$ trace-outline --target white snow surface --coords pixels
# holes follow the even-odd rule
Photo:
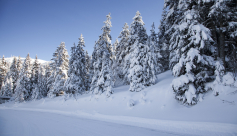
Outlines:
[[[135,136],[144,135],[148,136],[153,135],[206,135],[210,136],[215,135],[237,135],[237,88],[226,86],[222,86],[223,90],[218,96],[214,96],[211,90],[204,95],[202,101],[193,106],[184,105],[177,101],[174,97],[171,85],[172,81],[174,78],[170,71],[158,75],[158,82],[154,85],[145,89],[140,92],[128,92],[129,86],[122,86],[114,88],[114,93],[108,99],[105,94],[99,95],[85,94],[77,97],[77,100],[73,98],[67,100],[62,96],[54,98],[55,99],[45,98],[40,100],[21,103],[8,102],[0,105],[0,136],[9,136],[22,134],[27,136],[34,135],[71,135],[86,135],[90,136],[97,135],[112,135],[116,136],[125,135],[137,135]],[[132,99],[134,106],[128,106],[131,102]]]

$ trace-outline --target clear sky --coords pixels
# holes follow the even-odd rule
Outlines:
[[[61,41],[65,42],[66,48],[70,55],[70,49],[73,45],[74,41],[77,45],[81,33],[83,34],[85,41],[86,49],[90,54],[92,53],[95,41],[98,40],[98,36],[102,33],[101,29],[104,24],[102,22],[106,20],[106,16],[110,11],[111,15],[112,29],[111,27],[112,43],[113,43],[120,33],[125,22],[126,22],[130,25],[135,15],[136,11],[140,11],[143,20],[147,29],[147,33],[150,34],[151,25],[155,21],[156,32],[158,32],[164,0],[0,0],[0,56],[4,55],[6,57],[17,56],[26,57],[28,52],[33,59],[37,53],[38,59],[50,60],[57,47]]]

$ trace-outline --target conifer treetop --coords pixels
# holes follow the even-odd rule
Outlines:
[[[150,32],[151,30],[151,34],[155,34],[155,26],[153,21],[153,24],[151,26],[152,30],[151,28]]]
[[[119,37],[117,38],[127,37],[129,34],[129,28],[128,30],[129,27],[127,23],[126,24],[125,22],[124,27],[122,27],[123,29],[120,33]]]
[[[139,11],[137,11],[135,17],[133,19],[134,21],[139,22],[143,25],[145,25],[145,24],[142,19],[142,16],[139,15],[141,15]]]
[[[125,23],[123,29],[123,30],[127,30],[129,27],[127,23]]]
[[[85,43],[83,35],[81,34],[80,38],[78,38],[79,40],[78,46],[79,44],[81,47],[85,47]]]
[[[103,24],[105,24],[102,28],[104,34],[110,34],[110,30],[111,32],[110,28],[112,27],[112,24],[110,20],[112,19],[110,15],[112,15],[110,13],[106,16],[107,20],[103,22],[105,23]]]

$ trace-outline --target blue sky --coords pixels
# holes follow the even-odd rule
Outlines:
[[[28,52],[33,59],[37,53],[38,59],[50,60],[57,47],[61,41],[64,41],[69,54],[74,42],[77,44],[81,33],[83,34],[86,46],[85,49],[91,54],[93,50],[94,42],[98,40],[98,36],[102,33],[101,29],[104,24],[102,22],[106,20],[106,16],[110,11],[112,19],[111,21],[113,27],[111,28],[112,42],[113,43],[120,33],[125,22],[126,22],[130,25],[133,20],[132,19],[135,15],[136,11],[140,11],[143,20],[147,29],[147,33],[150,34],[151,25],[155,21],[156,31],[157,33],[160,22],[164,0],[0,0],[0,56],[4,55],[6,57],[17,56],[26,57]]]

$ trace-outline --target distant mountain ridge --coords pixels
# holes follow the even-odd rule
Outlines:
[[[38,59],[39,63],[43,65],[49,64],[50,62],[51,61],[47,61],[40,59]],[[14,58],[14,56],[12,57],[5,58],[6,61],[10,63],[12,63],[12,62]],[[31,62],[32,64],[35,60],[36,59],[31,58]],[[24,60],[26,59],[21,57],[22,62],[24,62]],[[16,57],[17,59],[19,58],[17,57]]]

